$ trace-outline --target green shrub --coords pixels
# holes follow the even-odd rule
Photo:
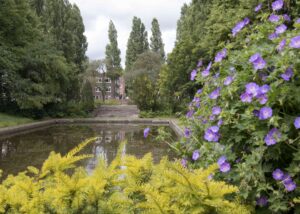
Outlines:
[[[250,204],[257,205],[257,210],[268,213],[300,212],[299,204],[295,204],[294,199],[300,195],[299,185],[300,175],[300,131],[296,124],[296,118],[300,116],[300,60],[299,41],[297,46],[296,41],[300,39],[300,20],[286,21],[281,11],[275,12],[279,17],[278,23],[269,21],[270,13],[265,13],[261,11],[254,14],[251,20],[244,19],[239,23],[242,28],[235,27],[238,35],[232,37],[232,41],[224,45],[224,49],[217,54],[211,70],[207,68],[201,68],[196,75],[196,81],[204,87],[199,90],[190,106],[190,110],[187,115],[186,143],[179,143],[175,146],[180,149],[183,157],[188,159],[193,167],[205,167],[219,161],[220,169],[224,171],[219,177],[235,185],[239,185],[240,191],[240,196]],[[193,160],[193,153],[200,153],[200,159]],[[275,176],[280,170],[286,175]],[[283,48],[279,45],[287,42]],[[244,24],[248,21],[255,24]],[[288,29],[283,33],[285,25]],[[224,155],[228,160],[221,159]],[[229,163],[232,168],[229,172]],[[263,8],[268,6],[263,4]],[[277,31],[277,35],[272,34]]]

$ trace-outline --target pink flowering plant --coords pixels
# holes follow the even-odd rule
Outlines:
[[[203,86],[195,95],[193,100],[190,104],[186,119],[186,130],[188,130],[188,136],[176,145],[187,167],[206,167],[213,163],[219,164],[220,174],[214,175],[214,179],[222,179],[240,186],[240,195],[244,202],[254,206],[265,213],[300,212],[300,208],[295,199],[300,197],[300,56],[300,24],[299,17],[293,17],[283,13],[284,0],[277,0],[272,3],[271,12],[264,12],[268,7],[267,3],[261,3],[254,8],[252,17],[244,17],[237,21],[231,32],[231,40],[221,46],[214,59],[202,65],[194,72],[193,80]]]

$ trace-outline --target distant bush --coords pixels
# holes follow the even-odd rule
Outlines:
[[[154,165],[150,153],[140,160],[132,156],[122,156],[122,145],[115,160],[108,166],[102,158],[94,171],[90,176],[83,168],[75,168],[74,173],[70,176],[70,169],[74,169],[76,162],[91,156],[87,155],[76,155],[83,147],[96,139],[91,139],[84,142],[64,156],[52,152],[49,157],[44,163],[41,170],[29,166],[27,171],[15,176],[9,176],[0,186],[0,213],[7,213],[123,213],[212,213],[245,214],[250,213],[249,208],[242,206],[234,195],[238,192],[238,188],[222,182],[216,182],[212,178],[216,172],[217,166],[213,165],[205,169],[190,170],[186,168],[179,162],[169,162],[165,157],[158,165]]]

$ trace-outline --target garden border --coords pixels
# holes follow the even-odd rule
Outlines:
[[[4,136],[13,135],[25,132],[42,128],[46,128],[53,125],[74,124],[93,124],[97,123],[102,124],[133,124],[156,125],[169,125],[171,129],[175,132],[177,136],[182,137],[184,134],[182,128],[178,125],[178,121],[174,119],[130,119],[124,118],[120,119],[104,118],[87,118],[83,119],[79,118],[81,119],[53,119],[39,122],[35,122],[21,125],[3,128],[0,128],[0,137]]]

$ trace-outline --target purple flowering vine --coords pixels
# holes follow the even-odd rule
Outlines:
[[[277,169],[273,171],[272,175],[275,180],[280,181],[284,178],[284,172],[282,170],[278,169]]]
[[[193,70],[191,73],[190,78],[191,81],[194,81],[196,76],[197,76],[197,70]]]
[[[149,128],[145,128],[144,131],[144,138],[148,138],[146,137],[148,136],[150,132],[150,128],[148,127]]]
[[[273,14],[272,13],[269,17],[269,21],[275,23],[276,23],[280,20],[280,16]]]
[[[284,39],[279,43],[279,44],[277,48],[277,51],[281,52],[281,50],[282,52],[286,44],[286,41],[288,40]]]
[[[212,108],[212,114],[215,115],[219,115],[220,114],[222,110],[219,106],[216,106]]]
[[[261,3],[257,5],[254,10],[256,12],[260,11],[262,7],[262,3]]]
[[[256,201],[256,203],[257,205],[262,207],[267,205],[268,203],[268,198],[266,196],[263,196],[259,197]]]
[[[227,50],[225,47],[224,49],[217,53],[215,58],[215,62],[221,62],[227,55]]]
[[[230,171],[231,169],[230,163],[228,161],[227,163],[227,158],[225,156],[221,156],[218,160],[217,162],[220,170],[221,172],[226,173]]]
[[[290,45],[291,48],[298,48],[296,49],[300,48],[300,35],[295,37],[294,36],[291,40]]]
[[[286,81],[288,81],[292,78],[293,74],[293,69],[290,67],[286,69],[285,73],[281,74],[281,78],[282,78]]]
[[[210,74],[210,70],[212,65],[212,62],[210,62],[206,69],[203,71],[202,71],[201,75],[203,76],[201,77],[206,77]]]
[[[227,76],[225,80],[224,81],[224,85],[227,86],[231,84],[233,82],[234,78],[231,76]]]
[[[209,142],[218,142],[220,137],[219,132],[218,134],[219,128],[218,126],[213,126],[207,129],[206,130],[204,134],[204,139]]]
[[[273,130],[272,128],[266,136],[264,140],[267,146],[270,146],[275,144],[279,141],[281,137],[281,133],[280,132],[277,128],[273,128]]]
[[[264,107],[260,109],[259,114],[259,118],[260,120],[264,120],[268,119],[272,117],[272,108],[268,107]]]
[[[220,95],[220,90],[222,89],[218,88],[216,89],[212,92],[209,94],[209,98],[212,99],[217,99]]]
[[[194,161],[198,160],[200,156],[200,152],[197,150],[196,149],[193,153],[192,158]]]
[[[277,25],[275,33],[277,34],[281,34],[285,32],[287,30],[287,26],[284,24],[282,24],[278,26]]]
[[[284,2],[283,0],[277,0],[273,2],[272,5],[272,9],[275,11],[281,10],[283,8]]]
[[[266,66],[266,62],[265,61],[261,56],[259,53],[255,53],[257,54],[252,55],[249,60],[249,62],[251,62],[255,70],[259,70],[264,68]]]
[[[297,117],[294,122],[294,125],[296,129],[300,129],[300,117]]]

